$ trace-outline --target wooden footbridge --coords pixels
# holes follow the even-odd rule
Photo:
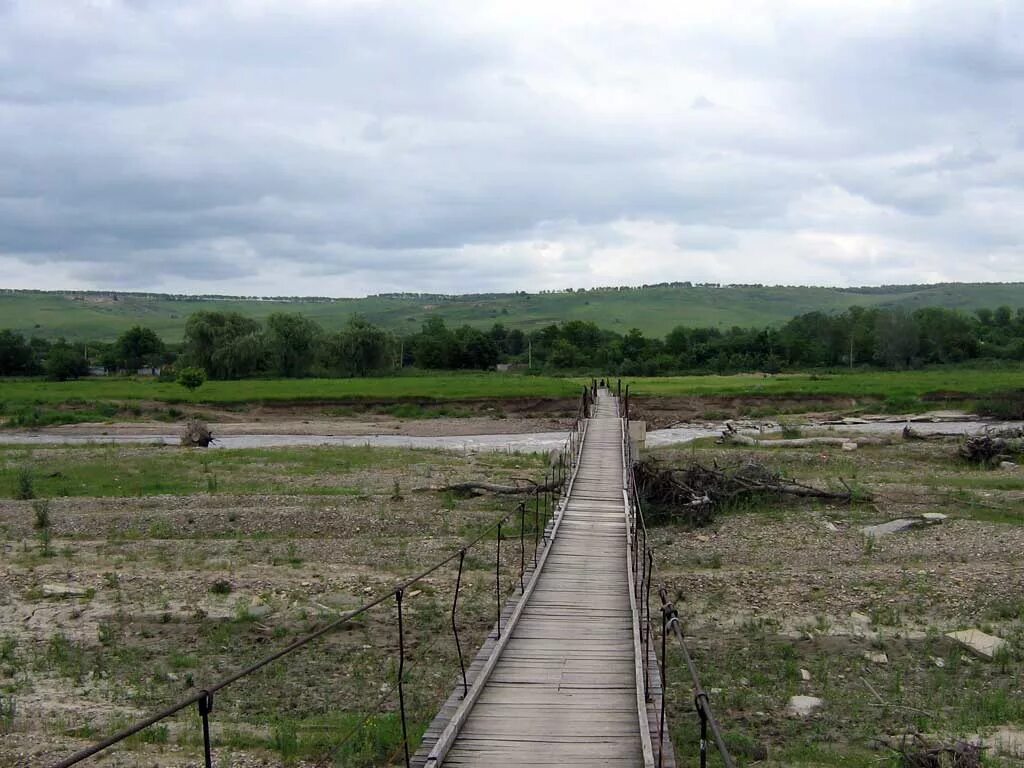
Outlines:
[[[396,611],[397,666],[395,708],[401,719],[403,739],[395,756],[409,768],[436,768],[440,766],[597,766],[669,768],[675,765],[662,685],[673,669],[668,638],[687,667],[693,705],[677,708],[678,717],[695,718],[699,731],[699,765],[706,766],[710,744],[716,746],[724,768],[733,766],[665,588],[659,588],[660,614],[652,621],[650,605],[654,560],[633,475],[628,423],[629,387],[621,400],[595,383],[583,393],[576,422],[548,481],[535,492],[533,558],[526,557],[526,503],[521,504],[455,552],[384,593],[244,669],[191,693],[188,697],[59,762],[52,768],[69,768],[159,722],[196,706],[201,723],[206,767],[213,768],[213,738],[210,725],[214,696],[235,682],[308,645],[364,613],[393,605]],[[457,566],[450,624],[462,671],[458,684],[425,733],[413,754],[408,733],[404,690],[406,661],[403,601],[406,590],[425,579]],[[459,637],[458,604],[466,552],[496,542],[495,594],[499,608],[497,622],[471,664],[465,666]],[[502,604],[502,526],[518,519],[519,570],[514,594]],[[338,750],[369,721],[372,711],[352,732],[338,735]],[[540,520],[542,490],[547,495],[545,520]]]
[[[615,399],[604,389],[598,391],[592,417],[587,421],[575,468],[552,524],[549,543],[525,587],[511,604],[505,624],[495,630],[471,667],[472,681],[467,695],[461,687],[451,697],[427,733],[412,765],[432,768],[441,764],[455,766],[653,766],[659,720],[649,709],[645,688],[645,669],[631,547],[624,444],[628,437]],[[672,765],[671,748],[666,741],[660,764]]]

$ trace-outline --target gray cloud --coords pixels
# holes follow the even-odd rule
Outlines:
[[[0,259],[7,285],[258,293],[348,294],[386,290],[474,291],[694,279],[838,284],[951,279],[1024,279],[1024,253],[1017,213],[1024,202],[1024,51],[1014,36],[1024,17],[1013,3],[923,2],[892,8],[887,4],[778,3],[756,12],[736,5],[508,4],[203,0],[168,3],[121,0],[0,0]]]

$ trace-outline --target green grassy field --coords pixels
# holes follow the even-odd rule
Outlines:
[[[200,309],[234,311],[259,319],[278,311],[301,312],[329,329],[337,329],[355,312],[375,323],[401,334],[416,331],[427,318],[440,315],[450,323],[489,326],[497,321],[514,328],[530,329],[570,320],[585,320],[622,333],[636,327],[652,336],[662,336],[676,326],[757,327],[779,325],[798,314],[813,311],[841,311],[851,306],[901,306],[912,309],[924,306],[942,306],[970,311],[979,307],[1024,306],[1024,283],[909,286],[852,290],[818,287],[681,287],[661,286],[624,290],[601,290],[543,294],[492,294],[453,296],[368,297],[359,299],[267,301],[238,299],[202,300],[153,295],[25,292],[0,294],[0,326],[28,334],[82,340],[109,340],[136,323],[151,327],[167,341],[180,341],[187,316]]]
[[[381,412],[404,418],[469,415],[458,408],[458,402],[494,399],[575,398],[590,379],[487,373],[455,373],[363,379],[302,379],[211,381],[192,393],[176,384],[136,378],[101,378],[64,382],[24,379],[0,380],[0,418],[7,427],[33,428],[64,423],[117,421],[145,418],[175,421],[184,415],[175,405],[239,408],[263,404],[331,405],[376,408]],[[945,407],[970,407],[976,403],[989,404],[981,412],[1006,418],[1019,418],[1019,397],[1006,398],[1004,394],[1024,391],[1024,367],[989,369],[954,368],[903,372],[875,372],[763,375],[699,376],[623,379],[635,397],[776,398],[780,406],[764,405],[770,413],[792,398],[847,398],[882,402],[881,407],[896,413]],[[997,410],[1002,400],[1012,401],[1013,412]]]
[[[489,373],[455,373],[451,374],[351,379],[286,379],[227,381],[210,381],[192,393],[175,383],[136,378],[98,378],[64,382],[48,382],[36,379],[16,379],[0,380],[0,401],[9,407],[24,404],[52,405],[120,401],[150,401],[174,404],[178,403],[226,405],[268,402],[343,402],[356,400],[387,401],[406,399],[457,400],[483,398],[576,397],[583,385],[569,379]]]
[[[1024,368],[1018,366],[991,370],[957,368],[896,372],[867,372],[828,374],[785,374],[766,376],[753,374],[722,376],[691,376],[630,379],[630,392],[638,395],[661,395],[812,396],[878,397],[893,400],[919,398],[926,395],[943,394],[967,397],[1024,389]]]

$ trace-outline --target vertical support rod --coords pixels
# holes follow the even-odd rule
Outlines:
[[[502,521],[499,521],[497,528],[496,563],[495,577],[496,595],[497,628],[496,636],[500,638],[501,634],[501,603],[500,580],[500,562]]]
[[[521,593],[525,591],[525,584],[524,580],[525,568],[525,503],[520,503],[519,507],[520,519],[520,570],[519,572]]]
[[[540,491],[539,487],[535,487],[535,519],[538,520],[540,519]],[[546,544],[547,538],[546,524],[543,530],[544,539]]]
[[[700,742],[699,746],[700,754],[700,768],[707,768],[708,745],[707,736],[707,714],[704,708],[702,698],[706,694],[700,693],[696,699],[695,704],[700,720]]]
[[[644,643],[645,651],[645,697],[649,702],[650,698],[649,682],[650,680],[650,666],[649,662],[651,625],[650,614],[650,602],[651,580],[653,572],[653,550],[648,547],[646,559],[647,563],[646,590],[645,602],[646,620],[645,627],[646,635]]]
[[[463,572],[466,549],[464,548],[460,550],[457,577],[451,612],[451,623],[458,654],[463,684],[463,698],[468,694],[468,685],[464,659],[461,647],[456,620],[456,616],[457,606],[461,583],[461,579]]]
[[[204,756],[205,768],[212,768],[212,763],[211,742],[209,724],[209,714],[212,710],[213,702],[213,695],[206,691],[202,691],[202,696],[197,703],[200,717],[201,717],[204,743]]]
[[[406,768],[410,767],[410,762],[404,694],[404,633],[403,610],[403,589],[399,588],[395,593],[398,616],[399,664],[397,679],[400,709],[404,755]]]
[[[663,608],[662,615],[662,625],[661,648],[662,659],[661,667],[662,689],[661,703],[659,719],[659,739],[658,768],[662,768],[663,764],[664,740],[665,712],[665,706],[667,695],[667,671],[666,640],[668,628],[668,612]]]
[[[535,569],[538,561],[538,552],[540,535],[541,533],[539,523],[539,499],[535,498],[534,520],[533,524],[534,532],[534,553],[533,560]]]

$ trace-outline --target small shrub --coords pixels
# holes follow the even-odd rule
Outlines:
[[[217,579],[212,584],[209,591],[213,594],[222,595],[228,595],[233,591],[233,587],[229,581],[225,579]]]
[[[177,383],[189,390],[190,392],[194,391],[203,385],[206,380],[206,374],[203,369],[192,367],[184,367],[177,373]]]
[[[32,504],[34,515],[34,527],[38,533],[41,554],[45,557],[49,557],[52,555],[51,544],[51,522],[49,514],[49,503],[45,500],[35,500]]]
[[[0,733],[8,733],[12,732],[17,709],[15,699],[11,696],[0,692]]]
[[[280,721],[274,726],[272,743],[274,749],[280,753],[282,761],[288,764],[293,763],[298,756],[299,748],[298,734],[295,724],[290,721]]]
[[[49,503],[45,500],[35,500],[32,505],[34,513],[34,529],[39,530],[49,528],[51,523],[49,513]]]
[[[30,500],[36,497],[33,474],[31,470],[23,467],[17,473],[15,493],[15,498],[21,500]]]

